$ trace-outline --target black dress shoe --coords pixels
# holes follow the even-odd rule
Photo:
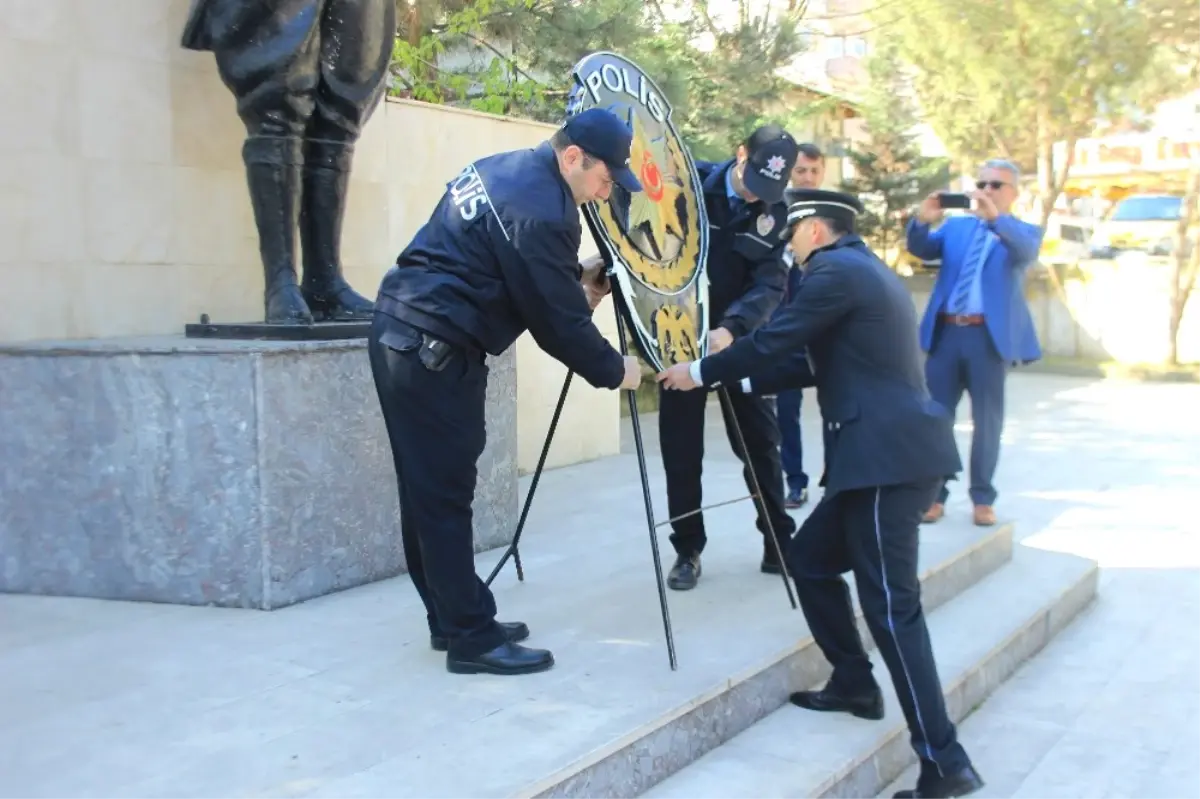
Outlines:
[[[547,670],[554,665],[553,654],[547,650],[529,648],[512,642],[507,642],[497,648],[473,657],[464,657],[447,654],[447,670],[452,673],[461,674],[476,674],[483,673],[501,675],[518,675],[535,673]]]
[[[894,794],[894,799],[938,799],[944,797],[962,797],[970,795],[984,786],[984,782],[973,766],[968,765],[956,771],[943,775],[924,773],[918,778],[916,789],[910,790],[902,790]]]
[[[669,573],[667,582],[669,587],[674,590],[689,590],[695,587],[701,575],[702,571],[699,555],[680,555]]]
[[[527,639],[530,635],[530,631],[526,624],[522,622],[501,622],[499,625],[505,633],[507,638],[510,642],[517,643]],[[430,641],[431,648],[435,651],[444,652],[448,650],[449,638],[442,636],[431,636]]]
[[[804,691],[793,693],[789,696],[790,703],[806,709],[825,712],[846,712],[856,717],[871,720],[881,720],[884,716],[884,707],[882,693],[877,689],[870,693],[850,696],[838,692],[827,686],[817,691]]]
[[[775,550],[774,546],[769,543],[764,542],[763,556],[760,565],[760,571],[765,574],[775,575],[779,575],[783,573],[783,567]],[[786,552],[788,543],[787,541],[781,541],[780,546],[781,550]]]

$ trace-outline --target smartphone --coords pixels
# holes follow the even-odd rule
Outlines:
[[[939,195],[939,204],[942,209],[960,209],[969,210],[972,206],[972,198],[968,195],[964,193],[943,193]]]

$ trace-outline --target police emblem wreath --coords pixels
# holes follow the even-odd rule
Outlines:
[[[672,124],[670,104],[649,76],[628,59],[606,51],[585,56],[573,69],[574,85],[566,103],[568,117],[594,107],[606,108],[628,123],[633,133],[629,166],[643,185],[643,192],[632,194],[615,185],[608,201],[586,205],[583,212],[591,230],[611,267],[615,300],[629,325],[640,354],[658,372],[675,363],[699,360],[707,351],[707,280],[705,270],[709,231],[702,187],[689,153]]]

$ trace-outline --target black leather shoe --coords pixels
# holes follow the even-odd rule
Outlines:
[[[916,788],[912,790],[901,790],[893,795],[895,799],[938,799],[944,797],[962,797],[970,795],[984,786],[984,782],[973,766],[969,765],[957,771],[942,775],[923,773],[918,779]]]
[[[764,547],[762,560],[760,564],[760,571],[765,574],[775,575],[779,575],[783,573],[783,567],[780,562],[779,558],[773,545],[764,541]],[[787,541],[784,541],[779,545],[784,552],[787,548]]]
[[[884,718],[884,707],[882,694],[877,687],[873,692],[854,696],[843,695],[827,686],[817,691],[804,691],[793,693],[789,696],[790,703],[806,709],[825,712],[846,712],[856,717],[871,720],[879,720]]]
[[[522,622],[501,622],[499,625],[505,633],[510,642],[517,643],[527,639],[530,635],[530,631],[526,624]],[[449,641],[447,637],[441,636],[431,636],[430,641],[431,648],[435,651],[444,652],[448,650]]]
[[[529,648],[512,642],[507,642],[497,648],[473,657],[461,657],[447,654],[447,670],[452,673],[461,674],[475,674],[518,675],[535,673],[547,670],[554,665],[553,654],[547,650]]]
[[[669,587],[674,590],[689,590],[695,587],[701,575],[702,571],[699,555],[680,555],[669,573],[667,582]]]

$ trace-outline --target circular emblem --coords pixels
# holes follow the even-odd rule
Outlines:
[[[775,221],[773,215],[769,213],[764,213],[758,217],[756,224],[757,233],[761,236],[765,236],[771,232],[775,225]]]
[[[568,117],[593,106],[606,109],[627,123],[631,131],[630,166],[644,189],[632,194],[616,186],[606,201],[589,204],[582,209],[595,238],[613,258],[614,297],[627,314],[639,351],[655,369],[704,357],[707,338],[707,280],[705,274],[709,228],[702,187],[689,152],[671,121],[671,106],[654,81],[634,63],[616,54],[605,52],[588,55],[573,70],[574,85],[567,102]]]

